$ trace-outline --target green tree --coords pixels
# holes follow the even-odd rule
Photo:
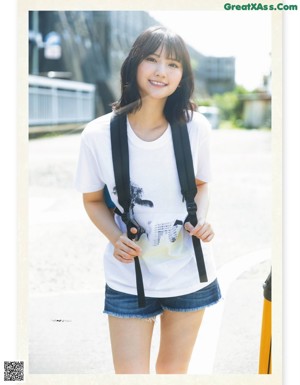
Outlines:
[[[213,96],[214,104],[219,108],[220,112],[220,119],[224,121],[230,121],[233,125],[238,127],[242,126],[243,112],[243,105],[242,96],[251,92],[246,90],[243,86],[237,85],[233,91],[222,94],[216,94]]]

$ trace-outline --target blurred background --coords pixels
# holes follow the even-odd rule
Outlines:
[[[213,243],[216,265],[223,295],[221,303],[207,311],[190,367],[190,374],[255,374],[258,370],[263,298],[263,284],[271,269],[272,185],[271,113],[271,14],[266,12],[167,11],[161,12],[125,11],[30,11],[29,16],[29,140],[28,147],[29,169],[29,217],[28,236],[29,274],[29,373],[113,373],[106,316],[102,314],[104,279],[101,256],[107,241],[92,224],[84,211],[80,194],[75,191],[73,183],[82,130],[87,122],[112,110],[110,104],[120,96],[120,67],[136,37],[149,26],[161,24],[166,25],[182,36],[188,45],[196,82],[195,99],[201,111],[212,123],[211,148],[213,178],[209,216],[216,233]],[[156,324],[153,342],[152,371],[158,346],[158,327]]]
[[[140,33],[149,26],[163,24],[180,34],[188,44],[196,83],[195,99],[201,110],[211,121],[213,128],[222,127],[271,128],[271,22],[269,13],[236,14],[213,11],[176,11],[170,12],[114,11],[68,11],[31,11],[29,16],[29,121],[31,134],[40,131],[46,131],[45,125],[59,125],[61,129],[68,129],[67,124],[85,122],[110,111],[110,104],[120,96],[120,68],[133,42]]]

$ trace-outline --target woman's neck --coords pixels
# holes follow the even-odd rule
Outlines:
[[[167,129],[168,123],[165,117],[163,112],[164,108],[164,104],[160,99],[151,103],[143,101],[142,107],[137,111],[133,113],[128,114],[128,118],[131,126],[137,135],[143,137],[148,138],[159,136]]]

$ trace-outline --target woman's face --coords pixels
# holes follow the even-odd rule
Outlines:
[[[159,47],[154,53],[149,55],[138,65],[137,72],[137,83],[141,97],[144,98],[145,96],[154,98],[155,99],[159,99],[166,100],[168,96],[174,93],[181,81],[183,72],[182,64],[176,60],[166,56],[165,48]]]

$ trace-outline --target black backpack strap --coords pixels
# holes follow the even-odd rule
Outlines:
[[[194,170],[191,150],[188,132],[186,124],[172,124],[171,127],[175,157],[182,195],[185,200],[188,213],[188,215],[185,222],[190,222],[193,226],[197,226],[197,206],[194,199],[197,192],[197,188],[195,180]],[[192,235],[192,240],[199,274],[200,282],[206,282],[208,281],[200,239]]]
[[[118,200],[121,207],[123,208],[124,212],[129,212],[131,198],[130,195],[130,185],[129,166],[129,162],[128,143],[127,138],[126,115],[114,115],[112,116],[110,128],[111,134],[111,144],[113,164],[117,194],[118,194]]]
[[[120,213],[121,217],[127,228],[127,235],[129,239],[134,239],[135,235],[131,233],[130,229],[133,227],[137,228],[136,224],[131,216],[130,209],[131,198],[130,189],[129,160],[126,114],[113,114],[110,125],[111,141],[112,156],[116,187],[118,198],[118,202],[123,209],[123,213]],[[139,307],[145,307],[145,298],[143,282],[139,258],[134,256],[138,301]]]

